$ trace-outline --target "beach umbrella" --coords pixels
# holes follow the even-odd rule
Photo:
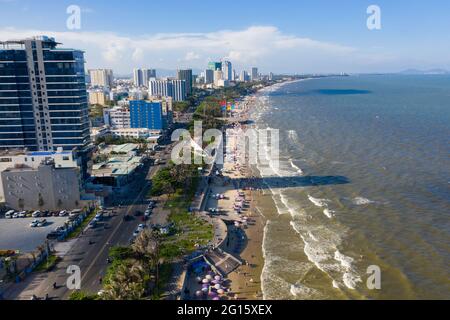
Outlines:
[[[198,290],[200,291],[196,291],[196,296],[201,296],[202,295],[202,291]]]
[[[208,279],[204,279],[203,278],[202,283],[206,284],[210,282]]]
[[[218,289],[220,290],[217,290],[217,293],[222,295],[223,294],[226,292],[222,289]]]
[[[202,284],[202,288],[209,288],[209,284],[205,283],[206,284]]]
[[[218,284],[219,282],[219,281],[214,279],[214,280],[211,281],[212,284]]]
[[[215,297],[211,300],[216,300],[214,301],[220,300],[220,298],[216,296],[217,297]]]
[[[204,293],[206,293],[210,290],[207,288],[203,288],[200,290]]]
[[[205,279],[211,280],[212,278],[212,276],[208,274],[208,275],[205,276]]]
[[[215,284],[214,288],[217,290],[221,289],[221,285],[219,284]]]
[[[220,279],[221,281],[221,276],[220,275],[216,275],[214,278],[214,279],[219,281]]]

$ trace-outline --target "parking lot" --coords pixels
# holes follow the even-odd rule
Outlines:
[[[67,217],[45,217],[47,224],[43,227],[30,228],[30,224],[35,218],[0,219],[0,250],[19,250],[22,252],[31,252],[38,246],[45,242],[47,234],[56,228],[63,225],[66,220],[67,222]],[[44,219],[43,217],[38,219]]]

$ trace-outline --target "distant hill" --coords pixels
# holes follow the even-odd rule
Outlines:
[[[412,75],[417,75],[436,74],[450,74],[450,71],[443,69],[436,68],[436,69],[423,70],[415,69],[408,69],[401,72],[399,72],[399,74]]]

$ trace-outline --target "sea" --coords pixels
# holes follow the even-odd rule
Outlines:
[[[271,154],[266,145],[260,148],[260,156],[266,159],[256,168],[261,179],[262,196],[256,207],[268,219],[264,231],[263,252],[265,262],[261,278],[264,299],[450,299],[450,75],[356,75],[344,77],[329,77],[310,79],[274,85],[257,93],[252,116],[255,126],[261,129],[279,129],[279,156]]]

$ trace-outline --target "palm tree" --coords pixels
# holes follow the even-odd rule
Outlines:
[[[116,271],[111,277],[105,287],[103,299],[110,300],[134,300],[141,299],[144,295],[145,289],[143,284],[145,275],[145,271],[143,267],[138,261],[132,264],[123,264],[119,265]]]
[[[132,246],[132,250],[133,250],[137,257],[144,265],[148,269],[154,266],[155,272],[155,279],[156,287],[158,290],[159,278],[159,267],[161,262],[160,252],[160,248],[161,240],[158,232],[145,229],[136,239]]]

